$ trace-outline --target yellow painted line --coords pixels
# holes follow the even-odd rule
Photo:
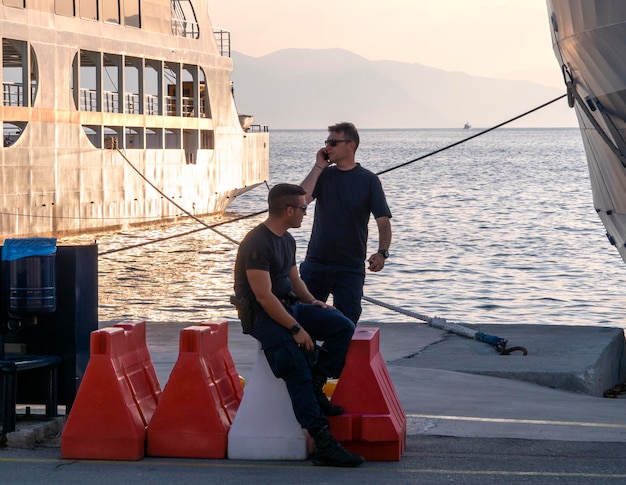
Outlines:
[[[403,469],[402,472],[429,474],[442,474],[488,476],[504,476],[508,477],[515,476],[520,476],[552,477],[575,478],[626,478],[626,474],[583,473],[565,472],[522,471],[494,470],[476,470],[432,469]]]
[[[248,463],[237,463],[215,462],[210,459],[194,461],[178,461],[156,460],[151,459],[132,461],[57,459],[11,458],[0,458],[0,462],[39,463],[73,463],[107,465],[145,466],[152,467],[157,466],[181,468],[216,468],[282,470],[289,469],[294,470],[306,468],[310,473],[319,472],[327,474],[330,468],[325,467],[316,467],[310,464],[307,460],[303,460],[299,465],[286,465],[283,461],[275,464],[259,463],[252,462]],[[626,474],[569,472],[527,471],[505,470],[477,470],[453,469],[408,468],[387,466],[376,466],[375,462],[368,462],[362,468],[332,468],[338,473],[349,473],[354,474],[360,471],[370,472],[381,472],[388,476],[395,473],[404,475],[408,474],[425,475],[429,474],[440,475],[475,476],[532,477],[608,479],[626,479]]]
[[[265,463],[261,460],[257,462],[251,460],[247,463],[238,463],[234,461],[230,463],[225,459],[219,462],[215,462],[214,459],[196,459],[199,461],[184,461],[184,458],[178,458],[177,461],[157,460],[148,457],[138,460],[107,460],[75,459],[53,458],[44,459],[30,458],[0,457],[0,462],[35,463],[74,463],[103,465],[124,466],[161,466],[203,468],[243,468],[266,469],[283,469],[287,468],[296,469],[312,466],[307,460],[303,460],[300,465],[284,465],[282,461],[275,464],[269,464]]]
[[[521,424],[544,425],[567,426],[595,427],[602,428],[607,428],[626,429],[626,424],[589,422],[564,421],[542,420],[515,419],[503,418],[488,418],[465,416],[432,415],[420,414],[406,414],[407,418],[426,419],[454,420],[459,421],[485,422],[498,423]]]
[[[347,473],[354,474],[362,471],[371,473],[377,471],[383,473],[388,477],[392,474],[397,473],[404,475],[408,474],[423,475],[431,474],[436,475],[477,476],[528,477],[571,478],[606,479],[626,479],[626,474],[567,472],[530,471],[502,470],[433,469],[429,468],[394,468],[390,466],[380,467],[370,462],[359,468],[332,468],[338,473]],[[209,461],[188,462],[184,461],[155,461],[151,460],[125,461],[80,460],[0,458],[0,462],[45,463],[79,462],[83,464],[142,466],[152,467],[157,466],[166,466],[180,468],[216,468],[282,470],[289,469],[294,470],[306,468],[310,473],[319,472],[328,474],[330,468],[324,467],[316,467],[304,460],[300,465],[286,465],[280,462],[274,465],[253,463],[246,464],[240,463],[216,463]]]

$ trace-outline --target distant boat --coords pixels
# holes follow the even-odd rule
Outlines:
[[[68,235],[176,220],[187,215],[171,202],[197,216],[220,214],[235,197],[269,179],[269,135],[267,127],[253,124],[252,115],[238,115],[231,82],[230,33],[212,28],[205,0],[147,0],[98,2],[94,1],[69,1],[3,1],[0,8],[3,101],[0,107],[3,142],[0,146],[0,176],[3,188],[0,199],[0,238],[39,235]]]
[[[467,121],[464,126],[464,129],[470,129],[471,127],[471,126]]]
[[[551,23],[553,47],[566,83],[569,105],[575,108],[586,153],[595,210],[605,227],[609,241],[615,245],[622,258],[626,262],[626,72],[624,60],[624,46],[626,42],[626,11],[623,0],[548,0],[547,5]]]

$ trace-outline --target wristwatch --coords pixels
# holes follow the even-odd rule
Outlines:
[[[388,249],[378,249],[378,254],[381,254],[385,259],[389,258],[389,253]]]
[[[296,334],[300,331],[302,327],[301,326],[299,323],[296,323],[295,325],[290,328],[290,332],[295,335]]]

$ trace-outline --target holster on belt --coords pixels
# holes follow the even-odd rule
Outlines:
[[[234,305],[237,309],[238,316],[240,320],[244,334],[249,334],[253,326],[255,315],[255,309],[256,303],[245,297],[239,297],[236,295],[230,295],[230,303]]]
[[[289,291],[289,292],[279,299],[279,300],[285,308],[287,311],[291,313],[291,306],[295,304],[295,303],[299,301],[296,295],[293,291]]]

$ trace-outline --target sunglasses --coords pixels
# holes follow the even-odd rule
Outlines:
[[[297,208],[301,210],[305,213],[306,213],[307,209],[308,206],[306,205],[299,206],[288,204],[285,205],[288,207]]]
[[[324,141],[325,145],[330,145],[331,147],[335,147],[338,143],[343,142],[348,143],[352,141],[353,140],[343,139],[328,139]]]

